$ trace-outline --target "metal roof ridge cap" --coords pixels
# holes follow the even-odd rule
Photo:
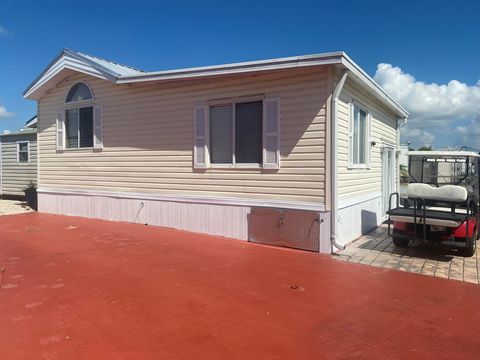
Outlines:
[[[118,76],[119,80],[126,80],[138,78],[142,78],[165,75],[183,74],[188,73],[198,73],[205,72],[209,70],[229,70],[246,68],[258,66],[276,65],[305,62],[317,60],[325,60],[338,58],[339,62],[345,54],[342,50],[338,52],[325,53],[319,54],[305,55],[289,57],[278,58],[232,63],[213,65],[175,69],[150,72],[145,72],[140,74],[122,75]]]

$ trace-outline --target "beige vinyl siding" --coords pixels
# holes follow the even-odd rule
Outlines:
[[[325,112],[327,94],[327,73],[325,68],[314,68],[250,75],[241,75],[216,79],[192,80],[172,83],[137,85],[115,85],[103,80],[84,75],[77,74],[53,89],[39,101],[39,128],[40,158],[39,187],[92,190],[138,192],[261,199],[323,204],[325,189]],[[281,102],[281,167],[278,171],[255,169],[218,169],[194,170],[192,165],[193,143],[193,106],[214,100],[258,96],[279,97]],[[90,149],[55,151],[55,120],[57,112],[63,111],[65,95],[69,88],[81,79],[90,85],[95,95],[95,104],[103,106],[103,152]]]
[[[2,195],[24,195],[23,189],[32,181],[37,182],[37,153],[36,134],[22,134],[20,135],[5,135],[1,137],[1,149],[2,171],[1,175],[2,179]],[[18,163],[17,160],[17,141],[30,141],[30,162]]]
[[[387,144],[396,146],[397,140],[397,133],[395,116],[386,109],[356,88],[352,81],[348,81],[345,86],[340,97],[338,108],[338,188],[339,202],[352,197],[360,197],[370,193],[381,193],[382,187],[381,148]],[[370,168],[349,168],[348,164],[349,154],[349,126],[350,110],[349,103],[352,99],[362,104],[372,116],[371,123],[371,140],[377,144],[370,148],[371,153]]]

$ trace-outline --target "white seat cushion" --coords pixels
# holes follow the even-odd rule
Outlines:
[[[456,202],[463,202],[467,200],[468,194],[467,190],[464,187],[456,185],[446,185],[439,187],[434,187],[430,185],[421,183],[409,183],[407,189],[408,197],[413,198],[421,198],[427,200],[447,201]]]

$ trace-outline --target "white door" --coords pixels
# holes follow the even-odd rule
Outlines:
[[[382,190],[383,212],[384,216],[389,207],[389,202],[390,194],[394,192],[395,190],[395,149],[391,147],[383,147],[381,152],[382,156]],[[395,202],[395,199],[391,200]]]

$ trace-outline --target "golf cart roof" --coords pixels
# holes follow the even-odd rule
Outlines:
[[[421,156],[442,157],[480,157],[480,154],[476,153],[472,151],[408,151],[407,154],[409,156]]]

